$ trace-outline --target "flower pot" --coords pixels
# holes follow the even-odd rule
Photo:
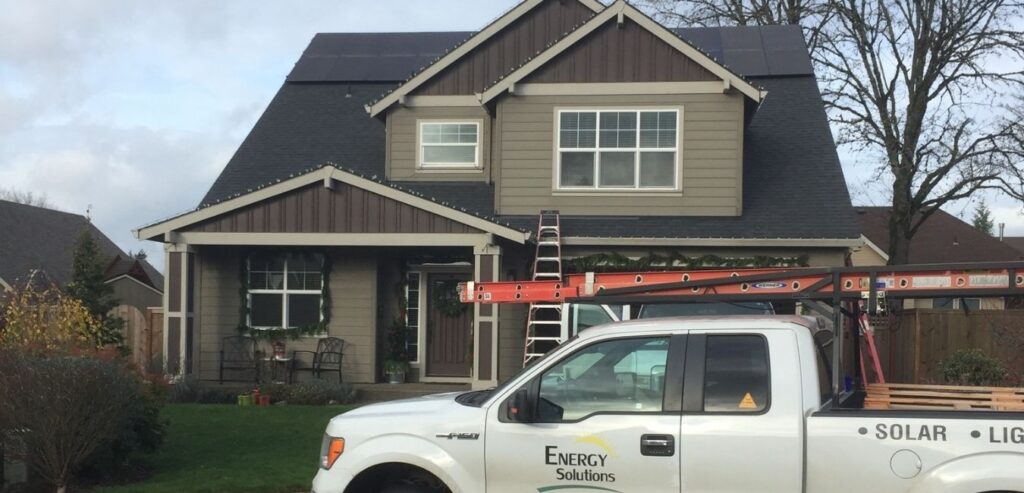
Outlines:
[[[405,378],[406,374],[403,372],[391,372],[387,373],[388,383],[393,384],[400,384],[405,383]]]
[[[238,395],[238,405],[244,407],[251,406],[253,403],[252,395],[247,394]]]
[[[259,398],[259,404],[257,404],[261,407],[266,407],[270,406],[271,399],[269,395],[260,395]]]

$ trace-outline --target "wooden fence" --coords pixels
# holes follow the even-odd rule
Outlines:
[[[952,310],[915,309],[905,311],[900,314],[873,318],[872,325],[875,331],[880,360],[887,381],[903,383],[932,384],[944,383],[939,367],[944,360],[960,349],[978,349],[1000,360],[1010,372],[1008,386],[1024,386],[1024,310],[988,310],[968,312]]]
[[[134,307],[127,305],[119,305],[112,310],[112,314],[121,318],[125,321],[124,330],[126,346],[130,349],[132,361],[147,373],[158,373],[162,372],[163,350],[163,311],[161,307],[148,308],[145,313]]]

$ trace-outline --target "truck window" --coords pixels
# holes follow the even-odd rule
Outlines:
[[[538,413],[539,420],[545,422],[574,421],[596,413],[619,412],[642,413],[660,412],[662,408],[669,338],[631,338],[598,343],[580,350],[543,374],[540,383]]]
[[[770,381],[767,342],[763,337],[755,335],[712,335],[707,338],[705,369],[704,412],[758,413],[767,409],[770,397]]]

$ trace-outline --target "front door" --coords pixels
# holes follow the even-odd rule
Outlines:
[[[426,376],[431,377],[471,377],[472,355],[472,305],[460,303],[457,289],[458,283],[472,280],[470,274],[428,274],[428,310],[426,331],[427,343],[426,351],[427,359]]]
[[[667,337],[631,337],[596,342],[580,349],[550,367],[523,388],[535,396],[534,419],[529,423],[512,422],[507,418],[510,402],[492,406],[488,413],[486,449],[486,492],[629,493],[680,493],[680,413],[669,409],[679,393],[666,397],[667,376],[678,373],[669,358],[670,344],[680,344]]]

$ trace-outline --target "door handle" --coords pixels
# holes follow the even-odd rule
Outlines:
[[[675,438],[671,435],[664,435],[646,434],[641,437],[640,443],[641,455],[648,456],[669,457],[674,455],[675,449]]]

